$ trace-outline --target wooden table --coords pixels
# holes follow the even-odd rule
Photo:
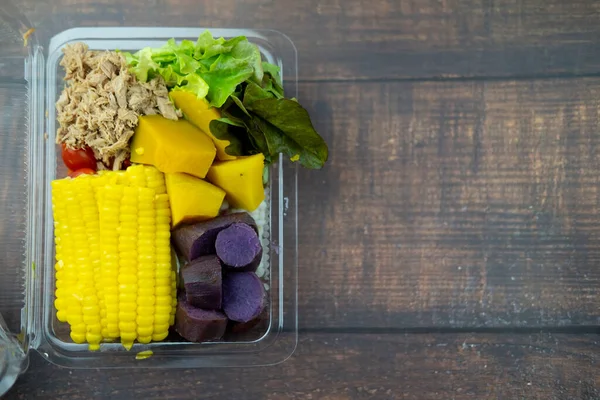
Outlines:
[[[283,31],[295,41],[299,54],[300,101],[308,108],[316,126],[330,146],[330,162],[321,172],[300,171],[299,284],[300,343],[293,357],[279,366],[252,369],[188,370],[65,370],[50,365],[34,352],[30,368],[9,394],[7,399],[58,398],[131,398],[348,399],[600,399],[598,316],[600,285],[600,50],[600,3],[592,0],[398,0],[214,1],[170,0],[125,1],[99,0],[24,0],[22,6],[43,36],[74,26],[190,26],[272,28]]]

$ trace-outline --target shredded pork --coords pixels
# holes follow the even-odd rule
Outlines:
[[[97,159],[102,161],[99,166],[111,164],[116,171],[129,155],[128,143],[133,134],[140,115],[153,115],[158,114],[175,121],[182,116],[169,100],[168,90],[162,77],[157,77],[147,82],[139,82],[128,70],[125,59],[122,54],[110,51],[90,51],[85,43],[76,43],[63,48],[64,56],[60,64],[65,68],[67,84],[56,104],[59,124],[56,139],[57,143],[63,143],[70,148],[80,148],[87,145],[92,148]]]

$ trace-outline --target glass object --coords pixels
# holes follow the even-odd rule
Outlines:
[[[26,370],[28,363],[28,359],[20,344],[16,338],[9,333],[5,321],[0,313],[0,396],[3,396],[13,385],[20,373],[24,372]]]

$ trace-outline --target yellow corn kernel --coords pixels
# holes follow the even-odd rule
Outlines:
[[[155,209],[154,204],[155,194],[155,190],[151,188],[144,188],[139,190],[138,227],[138,297],[137,303],[138,309],[136,322],[137,324],[138,342],[147,343],[151,341],[154,330],[154,320],[153,309],[147,306],[154,306],[154,296],[151,296],[155,286]],[[145,167],[147,178],[153,169],[153,167]]]
[[[151,342],[152,340],[152,336],[139,336],[138,334],[137,341],[142,344],[147,344]]]
[[[74,195],[70,181],[66,180],[52,181],[52,206],[54,218],[55,240],[58,245],[56,247],[56,262],[55,267],[57,271],[56,280],[56,297],[57,319],[62,322],[67,322],[68,318],[68,308],[72,291],[74,286],[77,282],[77,276],[74,270],[72,257],[73,253],[73,236],[70,230],[72,222],[68,219],[67,206],[68,198]]]
[[[151,312],[150,314],[142,315],[144,314],[139,314],[136,321],[138,324],[138,330],[145,329],[139,325],[144,325],[150,329],[150,333],[142,335],[146,336],[150,335],[151,337],[154,321],[154,317]]]
[[[86,337],[85,333],[77,333],[72,331],[70,334],[70,336],[73,341],[74,342],[80,344],[85,343]]]
[[[172,284],[171,287],[165,286],[163,286],[157,287],[155,292],[156,294],[156,296],[169,296],[169,300],[172,293]]]
[[[171,288],[170,281],[171,281],[170,277],[166,281],[166,285],[162,286],[161,285],[158,279],[156,288],[157,292],[164,291],[163,287],[167,289],[168,295],[157,295],[155,302],[155,312],[154,314],[156,322],[162,315],[170,316],[171,312],[172,302],[172,296],[170,292]],[[155,321],[155,333],[161,333],[156,323]]]
[[[149,296],[153,298],[154,298],[155,289],[154,286],[150,287],[148,287],[144,285],[143,285],[138,288],[138,298],[140,297],[144,297]],[[137,304],[140,305],[141,307],[141,304]],[[154,305],[154,303],[151,304]]]
[[[136,322],[134,321],[127,321],[122,319],[121,321],[120,319],[119,325],[121,332],[122,338],[123,340],[123,335],[129,335],[129,336],[133,335],[135,341],[136,334],[135,333],[137,326]]]
[[[53,209],[55,221],[55,234],[57,244],[57,288],[56,293],[57,319],[67,321],[71,326],[71,337],[75,343],[84,343],[87,338],[92,350],[99,344],[100,322],[98,307],[98,302],[94,280],[94,271],[98,269],[93,260],[98,254],[91,251],[90,246],[96,247],[98,242],[97,207],[91,183],[93,179],[85,177],[78,179],[71,179],[52,182],[53,198]]]
[[[85,229],[85,235],[75,238],[77,250],[82,252],[79,261],[79,275],[78,284],[81,284],[84,288],[82,292],[82,302],[83,320],[87,327],[86,339],[90,346],[90,350],[97,347],[102,339],[100,335],[101,331],[100,310],[95,276],[99,276],[100,270],[99,235],[99,215],[97,206],[97,202],[92,185],[93,178],[82,176],[81,178],[72,180],[76,187],[76,194],[81,210],[81,217],[80,222],[83,222]]]
[[[153,323],[145,327],[137,326],[137,331],[138,337],[151,338],[154,330],[153,321],[151,322]]]
[[[164,178],[164,174],[159,171],[154,167],[146,167],[146,177],[147,179],[146,184],[148,188],[153,188],[157,195],[166,194],[166,186]]]
[[[119,246],[118,239],[115,234],[119,228],[119,219],[121,202],[123,198],[123,187],[119,185],[114,184],[112,185],[106,185],[98,188],[98,194],[100,206],[99,213],[101,260],[101,270],[100,277],[103,288],[104,306],[106,310],[106,317],[101,318],[102,333],[105,338],[116,338],[120,337],[119,322]]]
[[[131,331],[125,332],[121,331],[121,342],[124,347],[126,350],[130,350],[132,348],[133,344],[137,337],[137,333],[135,331]]]
[[[119,314],[119,321],[122,322],[134,322],[136,321],[137,313],[133,304],[134,303],[124,303],[125,308],[133,309],[133,311],[126,311],[122,309],[121,310]]]
[[[154,275],[155,291],[153,295],[154,312],[153,317],[154,329],[152,335],[152,340],[159,341],[167,337],[169,328],[174,322],[174,309],[173,304],[176,304],[176,284],[172,268],[172,258],[170,242],[170,224],[171,220],[169,200],[166,190],[163,174],[153,167],[146,167],[147,187],[155,189],[154,208],[155,225],[153,230],[155,243],[154,248]],[[143,307],[147,307],[151,304],[147,302]],[[139,308],[146,312],[146,308]],[[172,291],[175,286],[175,292]]]
[[[168,314],[164,314],[158,315],[154,317],[154,323],[160,325],[169,323],[170,319],[170,313]]]
[[[139,206],[139,190],[135,187],[123,187],[123,196],[121,200],[119,219],[120,226],[119,237],[119,251],[121,256],[120,260],[118,277],[119,289],[119,327],[121,338],[121,342],[126,349],[130,349],[137,336],[136,311],[137,303],[135,300],[137,297],[137,258],[139,254],[139,249],[132,250],[132,245],[137,243],[137,237],[138,219],[137,215]],[[128,178],[130,183],[134,184],[139,180],[138,175],[130,174],[128,169]]]
[[[143,165],[133,165],[127,168],[126,173],[128,180],[128,185],[134,187],[146,187],[146,172],[147,167]]]

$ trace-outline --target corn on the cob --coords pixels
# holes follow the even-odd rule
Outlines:
[[[137,313],[137,272],[138,256],[137,239],[139,226],[138,223],[138,209],[139,201],[137,188],[133,187],[125,187],[121,201],[119,217],[119,273],[118,277],[119,289],[119,326],[121,341],[125,348],[129,350],[133,344],[137,336],[136,311]]]
[[[70,296],[71,288],[76,282],[76,275],[67,273],[66,269],[68,265],[72,265],[72,261],[69,259],[72,254],[72,240],[70,230],[69,230],[66,205],[66,201],[68,190],[68,181],[63,180],[52,182],[52,188],[53,192],[52,205],[54,216],[54,226],[56,237],[56,262],[55,266],[56,274],[56,294],[55,306],[57,310],[57,319],[62,322],[67,322],[67,317],[68,299]]]
[[[172,285],[173,277],[171,273],[170,222],[170,211],[168,195],[164,193],[156,195],[155,201],[156,213],[156,256],[155,295],[156,297],[154,315],[154,332],[152,338],[155,341],[163,340],[168,334],[172,312]]]
[[[71,324],[71,338],[77,343],[87,342],[92,350],[99,348],[99,342],[120,338],[123,345],[129,350],[136,340],[141,343],[163,340],[168,334],[168,327],[174,323],[174,308],[176,304],[176,273],[171,267],[170,228],[170,212],[163,174],[153,167],[131,166],[126,172],[103,172],[97,175],[52,181],[56,252],[56,298],[57,320]]]
[[[98,212],[98,241],[95,247],[97,252],[91,256],[94,257],[95,265],[94,271],[95,277],[95,284],[100,316],[101,335],[104,339],[107,335],[106,316],[107,316],[104,298],[104,288],[102,276],[102,248],[100,244],[100,219],[99,215],[101,206],[101,203],[98,189],[107,183],[107,176],[99,175],[96,178],[91,180],[92,189],[96,201],[96,205]]]
[[[72,236],[71,242],[73,253],[69,256],[69,261],[65,266],[67,276],[73,276],[72,282],[67,299],[67,321],[71,326],[71,337],[74,342],[83,344],[86,340],[86,325],[83,318],[82,304],[84,287],[82,277],[84,271],[88,266],[85,259],[87,249],[83,247],[80,238],[85,236],[85,227],[80,222],[82,217],[80,206],[77,199],[77,185],[79,181],[67,186],[65,204],[67,211],[68,228]]]
[[[138,214],[138,239],[137,243],[138,251],[138,269],[137,273],[139,293],[137,299],[137,335],[139,343],[149,343],[152,339],[154,328],[154,315],[152,308],[155,302],[155,268],[156,264],[155,255],[155,247],[154,245],[156,232],[154,199],[155,193],[154,189],[144,188],[138,188],[139,207]]]
[[[112,339],[120,337],[119,320],[119,284],[118,280],[119,268],[119,258],[118,235],[120,206],[123,195],[123,187],[118,185],[107,185],[98,189],[98,193],[101,206],[99,211],[100,229],[101,233],[100,238],[101,252],[101,270],[100,279],[102,280],[103,292],[103,299],[106,311],[106,317],[101,322],[103,328],[102,333],[103,337]]]
[[[91,350],[98,350],[101,339],[100,314],[96,287],[94,281],[94,272],[99,271],[97,246],[99,237],[98,212],[95,198],[91,189],[92,178],[84,177],[76,181],[72,180],[56,181],[52,183],[53,193],[53,208],[57,238],[56,256],[57,260],[56,267],[57,272],[56,291],[57,320],[70,322],[71,328],[71,337],[75,343],[83,343],[87,341]]]
[[[98,209],[91,183],[92,178],[88,177],[84,177],[78,181],[76,190],[77,196],[77,200],[81,208],[81,220],[85,226],[85,235],[77,236],[75,244],[78,252],[81,251],[85,252],[78,258],[79,276],[79,281],[83,287],[83,297],[82,302],[83,320],[86,325],[86,340],[89,344],[90,350],[97,350],[102,339],[101,333],[100,314],[100,310],[96,286],[93,278],[100,272],[99,231]]]
[[[147,180],[147,186],[156,190],[156,220],[157,232],[168,232],[169,236],[165,236],[161,238],[157,237],[156,248],[161,255],[161,262],[166,262],[167,258],[166,254],[167,248],[170,253],[169,263],[171,266],[171,285],[170,289],[171,303],[171,309],[169,313],[169,319],[166,321],[166,314],[160,314],[166,310],[157,304],[156,311],[158,317],[154,319],[162,326],[163,332],[158,332],[154,335],[155,341],[169,333],[164,330],[164,324],[168,323],[170,327],[174,323],[177,301],[176,265],[170,261],[175,260],[175,256],[170,249],[170,223],[171,223],[169,199],[167,194],[164,176],[155,168],[146,168]],[[157,286],[157,296],[166,294],[166,286]],[[166,268],[166,264],[157,264],[157,268]]]

